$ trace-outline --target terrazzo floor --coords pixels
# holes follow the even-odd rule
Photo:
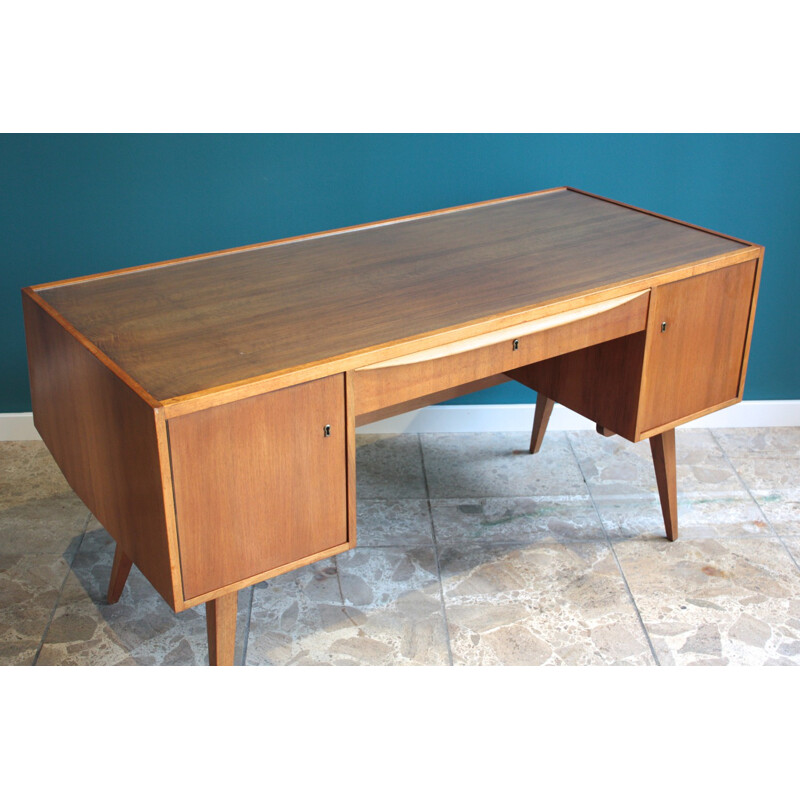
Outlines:
[[[357,437],[358,546],[354,550],[240,591],[236,659],[240,665],[800,665],[800,428],[690,429],[677,431],[680,540],[671,544],[665,540],[649,446],[586,432],[549,432],[538,455],[527,455],[528,433],[365,435]],[[203,606],[175,614],[134,567],[119,603],[108,606],[105,595],[114,547],[110,537],[68,487],[42,442],[0,442],[0,665],[191,665],[208,663]]]

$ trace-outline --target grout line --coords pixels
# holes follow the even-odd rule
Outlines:
[[[748,486],[731,460],[727,452],[712,430],[710,430],[711,435],[719,448],[722,452],[725,459],[736,475],[745,490],[758,509],[772,534],[776,537],[797,569],[800,570],[800,565],[791,552],[782,537],[778,534],[770,520]]]
[[[591,491],[591,487],[587,481],[579,460],[575,452],[568,431],[565,437],[568,443],[582,476],[594,508],[601,526],[605,534],[606,540],[618,569],[628,596],[631,603],[634,609],[656,665],[661,666],[660,661],[657,655],[639,608],[636,602],[614,547],[613,541],[609,535],[602,517],[597,506],[595,498]]]
[[[447,652],[450,666],[454,665],[450,636],[449,625],[443,589],[443,583],[440,564],[438,544],[432,510],[427,476],[427,472],[425,467],[424,456],[420,434],[416,434],[417,438],[424,483],[425,487],[428,511],[434,548],[434,553],[438,578],[440,587],[440,599],[444,622],[445,637],[447,648]]]
[[[31,666],[36,666],[39,659],[50,628],[56,612],[60,604],[64,588],[69,577],[72,572],[73,565],[83,543],[91,517],[91,512],[87,510],[86,518],[79,536],[79,541],[70,561],[65,576],[59,589],[58,594],[46,624],[38,647],[32,661]]]

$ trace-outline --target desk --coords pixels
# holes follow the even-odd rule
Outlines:
[[[538,391],[530,451],[538,451],[554,401],[594,420],[600,433],[650,441],[667,536],[677,538],[674,426],[741,400],[764,248],[570,188],[558,189],[22,289],[35,426],[70,484],[118,543],[109,586],[109,602],[117,601],[134,562],[175,611],[206,603],[210,664],[232,664],[238,589],[355,547],[355,427],[362,424],[512,379]]]

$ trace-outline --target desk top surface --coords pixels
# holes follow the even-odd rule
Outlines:
[[[558,189],[351,229],[236,250],[36,288],[38,295],[157,400],[165,400],[277,373],[562,300],[709,259],[750,247],[745,243],[570,189]]]

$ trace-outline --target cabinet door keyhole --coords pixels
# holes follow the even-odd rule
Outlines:
[[[331,434],[331,426],[327,424],[326,424],[323,429],[324,433],[324,437],[329,437]]]

